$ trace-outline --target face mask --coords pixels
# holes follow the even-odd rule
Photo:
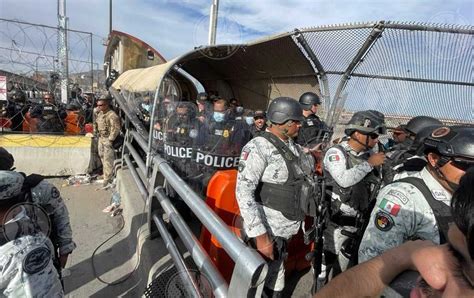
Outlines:
[[[173,112],[174,111],[174,107],[169,104],[168,104],[166,108],[167,115],[168,114],[169,114]]]
[[[225,118],[225,114],[221,112],[214,112],[213,114],[213,118],[215,122],[223,122]]]
[[[143,109],[147,111],[148,112],[150,112],[151,105],[149,104],[142,103],[141,105]]]
[[[236,112],[238,113],[242,113],[244,109],[243,107],[239,106],[236,107]]]
[[[254,122],[254,121],[253,117],[245,117],[245,120],[248,125],[252,125]]]

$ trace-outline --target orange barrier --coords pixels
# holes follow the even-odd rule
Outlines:
[[[237,170],[223,170],[215,173],[208,183],[206,203],[229,227],[239,238],[241,236],[242,222],[238,205],[235,196],[235,191],[237,174]],[[215,237],[211,235],[207,229],[203,228],[200,237],[200,241],[204,248],[206,250],[218,269],[226,280],[230,282],[233,270],[235,264],[222,247]],[[310,263],[305,260],[305,255],[310,252],[312,247],[304,244],[302,231],[291,239],[288,246],[288,258],[285,263],[285,270],[289,275],[293,271],[299,271],[309,267]]]
[[[37,132],[37,124],[39,120],[36,118],[32,118],[29,111],[25,114],[25,116],[24,120],[22,124],[22,128],[23,132]]]
[[[81,133],[82,128],[84,125],[85,119],[83,115],[78,111],[71,111],[67,110],[67,116],[64,120],[65,128],[65,134],[68,135],[77,135]]]

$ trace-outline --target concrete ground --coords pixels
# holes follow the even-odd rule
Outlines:
[[[101,190],[99,184],[72,186],[65,186],[65,179],[50,179],[58,187],[65,202],[68,207],[77,248],[70,257],[66,266],[65,293],[68,297],[141,297],[146,287],[154,277],[159,276],[164,287],[175,272],[165,246],[160,237],[151,241],[148,237],[146,212],[143,202],[139,196],[129,175],[120,174],[119,188],[122,194],[123,216],[112,217],[101,210],[111,202],[112,190]],[[288,277],[285,297],[309,297],[312,280],[310,271]],[[94,250],[110,237],[113,237],[97,250],[96,255],[92,257]],[[183,248],[182,244],[177,240],[178,247]],[[165,293],[160,293],[162,297],[170,296]],[[118,284],[106,284],[119,282]]]

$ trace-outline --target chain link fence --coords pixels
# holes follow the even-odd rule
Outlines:
[[[389,22],[373,22],[308,28],[297,30],[296,34],[301,34],[309,46],[301,49],[310,58],[312,51],[320,67],[315,67],[321,81],[326,80],[328,85],[322,84],[322,92],[329,101],[325,106],[341,113],[335,128],[335,137],[343,135],[343,125],[348,122],[353,112],[368,109],[374,109],[383,112],[387,119],[387,126],[394,127],[407,122],[412,116],[423,115],[435,117],[448,124],[461,123],[473,123],[474,116],[473,81],[472,71],[473,59],[472,51],[474,32],[474,26],[448,25],[417,23]],[[343,105],[342,96],[348,96]]]

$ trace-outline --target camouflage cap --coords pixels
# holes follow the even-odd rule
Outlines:
[[[17,172],[11,171],[0,171],[0,185],[2,186],[0,189],[0,202],[13,198],[21,193],[23,185],[24,179],[25,179],[23,175]]]

